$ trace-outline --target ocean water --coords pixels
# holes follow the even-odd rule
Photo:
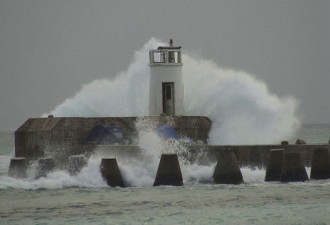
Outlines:
[[[141,164],[124,160],[118,161],[124,179],[129,188],[111,188],[103,181],[99,172],[100,156],[94,156],[89,159],[88,166],[75,176],[71,176],[65,171],[55,171],[38,180],[34,180],[34,172],[32,168],[29,172],[29,177],[25,179],[16,179],[7,176],[9,161],[13,154],[14,142],[13,132],[1,132],[0,140],[0,224],[329,224],[330,218],[330,180],[290,183],[264,182],[265,170],[260,169],[241,168],[245,183],[240,185],[218,185],[212,184],[212,175],[215,165],[181,164],[184,181],[184,187],[178,187],[165,186],[155,187],[151,186],[156,172],[156,165]],[[311,143],[325,143],[330,135],[330,125],[303,125],[293,137],[302,138]],[[306,168],[309,175],[311,168]],[[159,159],[155,156],[158,164]]]
[[[245,184],[237,185],[212,185],[212,177],[215,164],[201,166],[198,161],[191,163],[184,158],[189,153],[185,147],[185,140],[175,141],[163,141],[153,132],[152,125],[146,124],[142,120],[135,123],[139,133],[138,144],[143,151],[144,157],[142,161],[129,158],[118,159],[118,164],[127,188],[112,188],[107,186],[99,171],[102,155],[94,155],[88,160],[88,164],[78,175],[70,176],[67,171],[59,170],[49,173],[47,177],[35,180],[35,164],[32,164],[25,179],[16,179],[7,176],[10,159],[13,155],[14,145],[14,132],[0,132],[0,224],[320,224],[330,224],[330,180],[290,183],[264,182],[265,169],[241,168]],[[222,68],[211,61],[184,53],[182,57],[184,65],[183,70],[183,78],[185,86],[185,95],[184,106],[186,115],[199,115],[208,116],[213,122],[212,129],[209,135],[211,144],[274,144],[284,140],[294,143],[297,138],[303,139],[308,143],[327,143],[330,138],[330,124],[301,125],[297,112],[297,100],[292,97],[281,97],[269,92],[267,85],[253,76],[242,71]],[[135,55],[127,70],[119,74],[115,78],[96,80],[86,85],[74,96],[70,97],[47,114],[58,116],[147,116],[149,87],[148,54],[149,49],[165,44],[152,37]],[[152,187],[161,153],[168,151],[178,153],[185,186],[180,187],[162,186]],[[311,168],[306,168],[309,174]]]

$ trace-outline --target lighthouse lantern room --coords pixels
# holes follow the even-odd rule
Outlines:
[[[149,51],[150,81],[149,104],[149,116],[157,116],[163,113],[167,115],[183,115],[183,106],[184,86],[182,78],[182,69],[181,50],[181,46],[173,46],[173,42],[171,38],[169,46],[160,46],[156,49]]]

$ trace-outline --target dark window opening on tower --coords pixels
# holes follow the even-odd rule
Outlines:
[[[162,86],[162,91],[163,97],[162,95],[163,103],[163,113],[165,113],[168,115],[174,115],[174,110],[175,112],[174,105],[174,83],[172,82],[170,83],[163,83]]]
[[[171,86],[166,86],[166,97],[169,101],[171,98],[171,93],[172,95],[171,91],[172,93]]]

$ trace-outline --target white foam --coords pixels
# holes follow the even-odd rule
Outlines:
[[[248,167],[244,167],[240,169],[243,177],[244,182],[247,183],[264,183],[264,180],[266,171],[264,169],[260,169],[256,168],[257,169],[252,169]]]
[[[93,157],[88,160],[88,165],[81,170],[79,174],[72,176],[66,171],[60,170],[55,171],[50,173],[46,176],[36,180],[35,177],[35,173],[29,173],[29,177],[24,179],[18,179],[6,176],[0,176],[0,189],[13,188],[28,189],[32,189],[32,190],[44,188],[49,189],[55,189],[69,187],[106,187],[107,185],[103,179],[99,171],[100,163],[100,158],[95,158]]]
[[[141,187],[152,186],[154,181],[157,169],[157,167],[155,167],[155,164],[144,161],[129,160],[127,163],[123,163],[119,165],[120,170],[125,184],[127,186]]]
[[[184,183],[212,183],[213,181],[213,175],[216,163],[213,164],[208,166],[194,164],[182,167],[182,173],[184,181]]]

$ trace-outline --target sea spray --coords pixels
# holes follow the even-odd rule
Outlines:
[[[244,72],[230,69],[222,69],[213,62],[183,54],[184,104],[185,115],[191,115],[208,116],[213,122],[209,137],[209,144],[260,144],[277,143],[283,139],[287,139],[295,132],[299,125],[299,120],[295,115],[297,103],[293,97],[280,98],[270,93],[267,87],[263,82]],[[134,59],[126,71],[119,74],[114,79],[106,79],[96,80],[85,86],[73,97],[67,99],[50,113],[56,116],[116,116],[120,117],[127,116],[148,116],[149,81],[148,54],[149,50],[165,44],[152,37],[140,50],[135,53]]]
[[[297,129],[299,122],[295,115],[296,105],[296,100],[291,97],[280,99],[275,94],[270,94],[266,85],[252,76],[244,72],[219,68],[217,65],[210,61],[202,60],[198,60],[185,54],[185,61],[187,65],[183,69],[185,88],[185,109],[187,115],[199,115],[208,116],[212,121],[212,129],[209,135],[210,144],[254,144],[277,143],[282,139],[288,138]]]
[[[178,154],[179,160],[181,166],[190,164],[188,161],[189,157],[187,157],[189,153],[188,149],[186,145],[185,139],[178,140],[170,139],[164,140],[157,134],[156,130],[157,126],[153,120],[149,120],[146,118],[138,118],[135,123],[135,127],[138,132],[138,137],[137,144],[140,149],[142,157],[138,160],[131,157],[128,157],[124,159],[120,159],[121,164],[119,166],[122,172],[123,178],[125,181],[127,186],[152,186],[157,170],[160,158],[163,153],[174,153]]]
[[[137,158],[131,157],[119,157],[110,153],[112,157],[117,157],[119,167],[126,186],[135,186],[139,187],[148,186],[152,186],[154,181],[161,156],[164,153],[176,153],[178,156],[179,162],[183,172],[184,183],[207,183],[205,182],[212,183],[212,174],[214,169],[214,165],[200,165],[199,161],[205,157],[205,153],[198,151],[195,157],[191,157],[191,153],[188,146],[193,143],[187,141],[187,138],[181,138],[177,140],[173,139],[162,139],[157,132],[157,125],[154,120],[150,120],[147,118],[138,118],[135,124],[135,128],[138,132],[138,135],[135,141],[139,148],[141,157]]]
[[[135,53],[134,59],[126,71],[119,74],[111,79],[107,78],[96,80],[82,87],[82,88],[74,97],[66,99],[63,103],[57,106],[53,111],[49,113],[55,116],[118,116],[143,116],[148,114],[149,94],[149,81],[148,54],[149,50],[155,48],[160,42],[153,38],[149,42],[145,44],[143,48]],[[42,115],[46,116],[47,114]]]
[[[181,166],[182,173],[184,181],[185,184],[190,183],[194,184],[197,183],[209,183],[209,184],[213,183],[213,175],[216,164],[217,163],[213,163],[213,164],[207,166],[205,165],[196,164],[186,165]]]
[[[243,179],[245,183],[262,183],[264,182],[265,174],[265,169],[254,168],[246,167],[245,167],[240,168],[240,169],[242,173]]]
[[[47,176],[39,179],[35,179],[35,169],[33,165],[29,170],[29,174],[28,178],[24,179],[16,179],[11,177],[5,176],[0,176],[0,189],[13,188],[17,188],[30,190],[43,189],[41,188],[52,189],[56,189],[70,187],[107,187],[106,183],[103,179],[100,173],[99,169],[101,158],[95,157],[92,156],[88,161],[87,166],[82,169],[78,175],[72,176],[65,170],[55,170],[54,172],[50,172]]]
[[[183,76],[185,88],[184,110],[186,115],[193,115],[208,116],[212,121],[212,128],[209,134],[209,144],[256,144],[277,143],[283,139],[288,139],[293,132],[298,128],[299,121],[295,114],[297,103],[293,97],[280,98],[270,92],[264,83],[245,72],[221,68],[211,61],[183,54]],[[165,44],[152,37],[141,49],[136,52],[133,60],[127,70],[110,79],[95,80],[89,84],[85,85],[74,97],[67,99],[50,113],[56,116],[116,116],[120,117],[127,116],[143,116],[148,115],[149,91],[149,81],[148,54],[149,50]],[[191,154],[187,147],[188,143],[185,139],[163,141],[155,132],[155,125],[149,124],[138,119],[136,126],[139,133],[137,143],[141,149],[145,160],[139,160],[127,158],[119,161],[119,167],[128,186],[151,186],[155,176],[161,153],[172,152],[177,153],[181,166],[185,183],[206,183],[211,182],[215,164],[209,165],[200,165],[199,160],[191,161]],[[46,178],[35,180],[31,178],[20,180],[1,175],[0,189],[10,187],[27,189],[50,188],[59,188],[75,186],[82,187],[105,187],[106,183],[102,179],[99,169],[101,157],[95,155],[90,158],[87,166],[77,176],[70,176],[67,172],[60,170],[49,173]],[[261,182],[261,177],[264,171],[257,171],[246,168],[242,170],[244,180],[248,182]],[[203,158],[203,154],[196,158]]]

